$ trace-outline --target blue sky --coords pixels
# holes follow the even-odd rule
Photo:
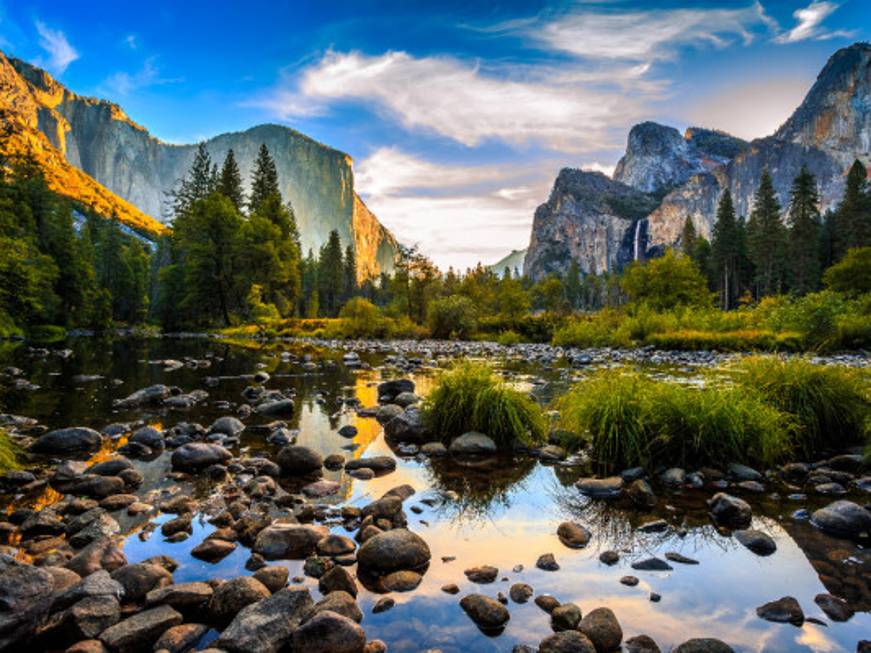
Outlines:
[[[354,156],[358,189],[380,219],[407,243],[416,242],[443,267],[494,261],[511,249],[527,246],[534,208],[545,200],[558,169],[568,165],[610,171],[620,156],[631,124],[652,119],[682,128],[692,125],[720,128],[749,139],[770,134],[799,102],[830,54],[842,46],[871,38],[870,0],[677,2],[673,1],[465,2],[160,2],[139,3],[0,0],[0,48],[44,67],[76,92],[112,99],[155,135],[170,142],[190,142],[264,122],[283,123]]]

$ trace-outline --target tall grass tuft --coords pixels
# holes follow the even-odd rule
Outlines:
[[[546,432],[546,421],[540,407],[532,399],[502,382],[486,364],[463,362],[456,365],[442,375],[424,404],[424,414],[429,430],[446,442],[457,436],[470,431],[478,431],[489,436],[501,447],[509,447],[517,441],[529,444],[534,444],[542,441]]]
[[[765,402],[760,395],[740,387],[720,388],[704,388],[653,380],[638,373],[618,369],[601,371],[574,387],[558,401],[556,406],[560,413],[560,426],[567,431],[589,436],[596,456],[602,463],[625,466],[684,465],[720,465],[731,461],[770,464],[785,457],[792,447],[794,427],[791,417]]]
[[[803,455],[808,456],[826,449],[839,449],[865,441],[871,416],[871,397],[867,372],[841,366],[816,364],[804,359],[786,359],[770,356],[744,358],[735,368],[735,381],[742,387],[759,393],[764,400],[778,409],[793,416],[797,427],[797,445]]]

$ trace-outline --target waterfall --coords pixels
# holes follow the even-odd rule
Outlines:
[[[642,220],[637,220],[635,227],[634,239],[633,260],[638,262],[639,258],[639,244],[641,225]]]

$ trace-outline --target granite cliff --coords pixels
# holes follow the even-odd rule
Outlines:
[[[191,166],[197,145],[177,145],[162,142],[130,119],[119,106],[108,101],[79,96],[63,86],[41,69],[0,53],[0,78],[25,89],[33,116],[30,122],[68,165],[83,172],[109,192],[138,209],[141,214],[167,221],[166,196]],[[267,124],[239,132],[222,134],[206,140],[205,146],[214,161],[220,163],[229,149],[233,149],[246,186],[260,145],[266,144],[276,163],[283,197],[293,204],[304,251],[318,248],[326,241],[331,230],[337,230],[343,244],[355,243],[360,279],[391,269],[397,244],[393,236],[365,206],[355,192],[352,162],[349,156],[287,127]],[[151,225],[156,232],[164,227]]]
[[[675,128],[648,122],[637,125],[629,133],[626,153],[615,169],[613,180],[645,195],[652,208],[643,215],[602,214],[601,208],[616,189],[604,183],[584,184],[583,194],[602,193],[602,197],[587,196],[583,202],[554,201],[556,197],[567,197],[565,179],[584,179],[593,173],[561,170],[548,202],[537,208],[524,272],[535,279],[552,271],[565,271],[573,258],[585,273],[616,269],[631,260],[651,256],[677,243],[687,216],[692,219],[698,232],[710,238],[720,194],[729,188],[738,214],[748,217],[762,170],[768,168],[782,206],[788,205],[790,184],[804,164],[816,178],[823,210],[834,208],[842,194],[846,171],[856,158],[871,165],[871,44],[859,43],[837,51],[828,61],[800,106],[773,135],[747,142],[718,131],[693,127],[681,135]],[[632,256],[626,250],[630,241]]]

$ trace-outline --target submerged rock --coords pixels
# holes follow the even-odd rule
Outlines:
[[[719,492],[712,497],[708,502],[711,514],[715,522],[721,525],[733,528],[747,528],[750,524],[752,517],[752,510],[749,504],[742,499],[727,494],[723,492]]]
[[[623,477],[615,476],[602,479],[596,478],[583,478],[577,481],[576,486],[581,493],[592,498],[611,498],[619,496],[622,492],[624,484]]]
[[[783,623],[790,623],[797,626],[801,626],[804,622],[804,614],[797,600],[789,595],[765,604],[756,609],[757,616],[768,621]]]
[[[216,444],[196,442],[183,445],[172,453],[171,460],[173,469],[181,471],[194,472],[216,464],[223,464],[232,458],[232,454],[225,448]]]
[[[461,599],[460,606],[479,628],[486,631],[497,632],[503,628],[510,618],[508,610],[498,601],[481,594],[469,594]]]
[[[734,531],[735,538],[745,547],[760,556],[767,556],[773,554],[776,550],[776,543],[770,536],[760,531],[753,529]]]
[[[871,534],[871,511],[848,500],[839,500],[813,512],[811,519],[812,524],[826,533],[837,537],[852,538],[857,538],[863,535]]]
[[[459,436],[452,441],[448,449],[451,454],[458,455],[489,455],[497,453],[497,444],[488,436],[481,433],[472,431]]]

